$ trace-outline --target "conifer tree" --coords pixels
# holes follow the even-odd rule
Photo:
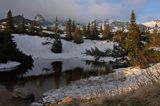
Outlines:
[[[74,33],[73,39],[75,43],[79,44],[83,42],[82,39],[81,32],[80,28],[76,26]]]
[[[87,30],[85,25],[84,24],[82,31],[82,35],[86,36],[87,34]]]
[[[20,21],[18,25],[18,32],[21,33],[25,33],[26,32],[25,27],[25,23],[23,15],[22,14]]]
[[[61,39],[58,33],[57,33],[53,44],[52,47],[51,51],[55,53],[61,53],[62,51],[62,44]]]
[[[73,19],[72,26],[72,32],[74,32],[76,28],[76,24],[74,20]]]
[[[88,39],[91,35],[91,26],[89,22],[87,26],[86,36]]]
[[[132,11],[131,16],[129,28],[128,31],[129,29],[126,41],[126,48],[128,51],[128,56],[130,59],[130,64],[135,65],[140,65],[142,60],[141,57],[142,56],[140,41],[141,43],[140,39],[140,35],[141,37],[140,31],[136,23],[136,19],[134,11]]]
[[[118,42],[120,46],[124,47],[124,42],[125,44],[124,40],[125,42],[125,37],[126,37],[123,29],[121,29],[115,32],[114,41]]]
[[[102,25],[101,24],[99,32],[102,33],[103,31]]]
[[[110,28],[109,24],[106,25],[105,23],[104,28],[104,29],[102,33],[104,38],[107,39],[111,39],[112,37],[111,29]]]
[[[92,29],[92,36],[93,38],[97,38],[98,36],[98,32],[96,20],[93,24]]]
[[[72,30],[71,19],[69,18],[66,23],[66,39],[68,40],[72,40],[72,32],[71,34]]]
[[[59,32],[58,23],[58,19],[56,16],[56,21],[54,30],[55,32],[55,34],[54,39],[55,39],[53,44],[52,47],[51,51],[55,53],[61,53],[62,51],[62,44]]]
[[[59,30],[58,25],[58,18],[56,17],[55,25],[54,30],[55,34],[57,34]]]
[[[134,48],[139,48],[140,46],[140,31],[136,23],[136,20],[134,11],[132,11],[131,15],[131,19],[129,27],[128,31],[129,30],[127,37],[126,47],[128,50],[132,50]]]
[[[35,22],[31,22],[29,28],[28,32],[30,33],[28,34],[32,34],[30,35],[34,34],[35,28],[34,23],[35,25]]]
[[[39,27],[37,31],[37,34],[41,36],[43,36],[43,32],[42,31],[43,29],[41,25],[39,25]]]
[[[9,32],[13,32],[14,31],[14,27],[12,13],[10,9],[7,14],[7,19],[6,26],[6,30]]]
[[[159,46],[160,42],[159,44],[160,37],[159,39],[158,26],[157,24],[156,24],[153,30],[153,32],[154,33],[150,34],[150,42],[151,46]]]

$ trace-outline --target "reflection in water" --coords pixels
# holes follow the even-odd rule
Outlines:
[[[20,87],[28,89],[32,91],[35,95],[35,99],[36,101],[40,99],[41,98],[43,93],[49,90],[53,89],[57,89],[61,87],[65,86],[73,82],[74,81],[84,78],[87,78],[91,76],[95,76],[107,74],[111,72],[113,72],[112,71],[109,65],[105,63],[102,63],[91,61],[71,60],[55,61],[54,62],[50,60],[49,61],[45,60],[36,60],[32,69],[22,73],[21,75],[19,74],[13,74],[13,76],[12,77],[8,77],[8,74],[3,73],[2,75],[5,75],[5,77],[0,77],[0,92],[5,86],[5,91],[13,91],[14,88]]]
[[[59,85],[60,82],[59,83],[61,75],[62,71],[62,62],[60,61],[56,61],[58,62],[53,62],[52,64],[52,68],[54,71],[54,75],[55,75],[53,79],[54,79],[55,87],[57,90],[60,86],[60,83]]]

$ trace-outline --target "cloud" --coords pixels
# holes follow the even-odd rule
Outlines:
[[[126,0],[127,3],[136,5],[140,5],[146,2],[148,0]]]
[[[109,0],[111,2],[109,2],[106,0],[1,0],[0,6],[2,9],[2,16],[5,16],[7,11],[10,9],[12,10],[15,15],[19,14],[23,14],[26,17],[32,18],[38,13],[42,14],[43,15],[48,19],[54,19],[56,16],[62,19],[71,18],[75,19],[76,20],[86,22],[92,20],[96,18],[103,19],[109,18],[116,19],[127,19],[131,10],[127,4],[130,3],[130,5],[135,4],[133,5],[142,3],[146,0],[126,0],[119,2],[113,2]]]

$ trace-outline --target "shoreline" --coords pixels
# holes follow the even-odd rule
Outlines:
[[[52,90],[48,91],[42,95],[44,96],[41,101],[42,104],[49,103],[53,104],[57,103],[61,101],[66,97],[71,97],[75,99],[85,100],[95,98],[100,97],[105,95],[112,96],[119,94],[123,89],[123,93],[126,93],[132,90],[137,88],[136,82],[137,80],[135,79],[139,78],[141,81],[145,81],[142,83],[148,83],[149,79],[145,76],[144,77],[145,73],[151,73],[155,75],[158,73],[158,70],[157,70],[160,66],[160,64],[158,63],[146,69],[141,69],[137,67],[133,68],[131,67],[127,68],[117,69],[115,73],[112,73],[108,75],[99,76],[95,77],[91,77],[87,79],[83,79],[78,81],[76,81],[69,85],[56,90]]]

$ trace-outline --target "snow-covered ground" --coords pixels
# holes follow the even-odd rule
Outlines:
[[[76,81],[73,83],[72,83],[66,87],[63,87],[59,89],[55,90],[51,90],[43,94],[45,96],[42,98],[42,102],[45,103],[54,103],[61,100],[66,97],[69,96],[73,97],[74,98],[83,99],[92,98],[104,95],[113,95],[121,93],[123,89],[123,93],[131,90],[131,88],[135,88],[138,86],[137,83],[137,79],[142,82],[145,83],[149,82],[150,80],[148,75],[155,76],[159,73],[160,63],[157,64],[152,66],[146,69],[141,69],[137,67],[135,68],[125,68],[116,70],[116,72],[108,75],[93,77],[87,78],[89,79],[84,79],[77,81]]]
[[[12,61],[8,61],[8,62],[4,64],[0,64],[0,72],[7,71],[9,71],[15,68],[20,65],[20,63]]]
[[[107,49],[111,49],[112,51],[114,44],[114,42],[104,41],[88,40],[84,40],[84,43],[80,44],[78,44],[68,41],[62,39],[63,52],[59,54],[56,54],[51,51],[52,44],[54,40],[48,37],[30,36],[26,35],[12,34],[13,38],[13,40],[16,44],[18,49],[27,55],[31,55],[33,57],[34,61],[33,65],[32,70],[29,70],[24,74],[19,77],[26,77],[33,76],[46,75],[54,73],[53,67],[52,63],[55,62],[59,61],[63,62],[62,68],[62,72],[64,71],[73,69],[79,67],[79,68],[83,68],[85,70],[93,70],[94,67],[91,66],[86,64],[85,60],[94,60],[96,59],[92,56],[89,56],[85,54],[83,53],[85,53],[87,49],[95,48],[96,47],[102,51],[106,51]],[[104,61],[106,62],[115,60],[115,58],[111,57],[107,57],[103,58],[99,58],[99,61]],[[64,34],[60,35],[63,36],[63,35]]]
[[[12,39],[16,42],[17,46],[17,48],[25,54],[27,55],[31,55],[33,58],[50,59],[64,59],[77,58],[87,60],[93,60],[94,58],[95,57],[85,55],[84,53],[86,52],[85,50],[97,47],[99,50],[104,51],[108,49],[111,49],[112,51],[114,44],[114,42],[100,41],[92,40],[84,40],[84,43],[78,45],[72,42],[66,41],[67,40],[62,40],[62,42],[63,52],[59,54],[56,54],[51,51],[52,44],[54,40],[48,37],[43,37],[33,36],[23,35],[13,34],[11,35],[15,37]],[[102,60],[109,61],[114,59],[110,57],[109,57],[105,58],[100,60]]]

